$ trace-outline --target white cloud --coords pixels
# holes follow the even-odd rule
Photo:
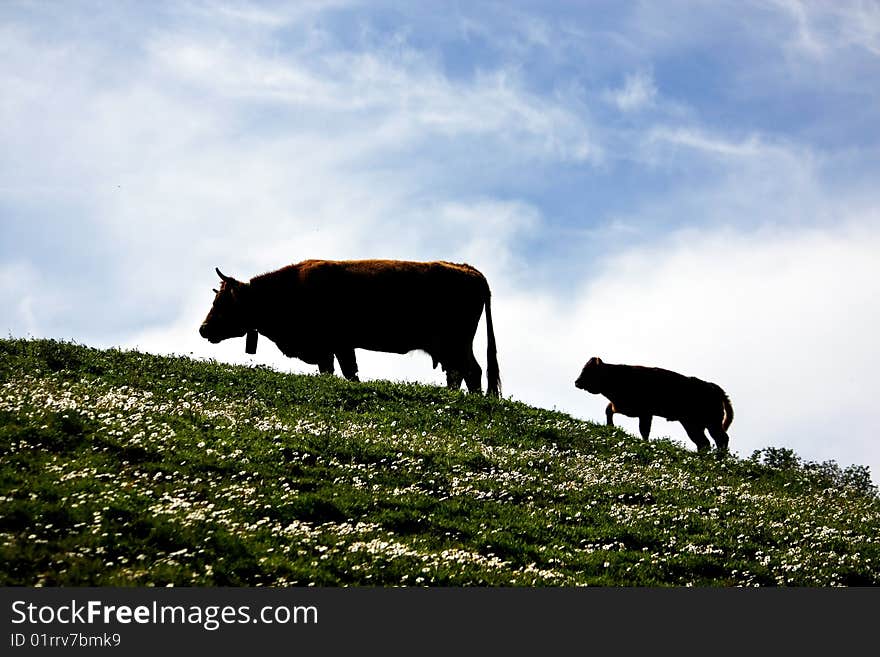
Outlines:
[[[310,18],[326,10],[353,4],[350,0],[300,0],[295,3],[273,3],[268,9],[248,2],[203,2],[181,5],[178,11],[197,15],[203,20],[215,21],[219,19],[226,21],[234,28],[240,30],[243,23],[262,28],[278,28]]]
[[[77,299],[69,290],[59,285],[48,276],[33,262],[27,259],[15,259],[0,263],[0,335],[18,337],[69,339],[71,335],[57,335],[47,328],[54,327],[79,319],[78,314]]]
[[[859,0],[828,3],[824,2],[806,2],[802,0],[773,0],[779,9],[788,16],[794,25],[795,35],[790,41],[790,45],[806,55],[815,58],[823,58],[852,47],[864,49],[873,55],[880,55],[880,7],[874,2]]]
[[[627,76],[622,88],[605,93],[605,98],[618,107],[622,112],[632,112],[644,109],[653,105],[657,95],[657,90],[652,76],[646,73],[635,73]]]
[[[17,336],[24,334],[34,334],[40,324],[35,312],[35,301],[33,292],[38,285],[39,275],[33,266],[25,262],[0,263],[0,305],[4,310],[4,319],[10,323],[6,326],[0,325],[0,329],[6,338],[5,332],[11,332]]]
[[[504,141],[505,148],[522,151],[527,157],[597,161],[602,151],[582,113],[571,111],[570,104],[527,92],[514,69],[500,69],[478,74],[471,80],[452,80],[444,74],[436,62],[405,45],[368,51],[294,52],[267,54],[258,45],[169,33],[153,40],[148,47],[154,62],[163,75],[182,82],[207,95],[227,101],[276,104],[278,110],[334,113],[337,129],[346,125],[376,139],[385,139],[385,146],[428,136],[453,137],[486,135]]]
[[[753,157],[761,155],[769,150],[756,135],[752,135],[746,139],[738,142],[705,133],[698,129],[677,126],[673,128],[665,127],[656,127],[647,132],[647,140],[649,144],[663,142],[674,146],[691,148],[712,155],[730,157]]]
[[[215,264],[245,277],[307,257],[363,257],[371,255],[471,259],[484,252],[501,253],[498,235],[531,220],[520,203],[459,196],[446,187],[468,165],[490,180],[497,172],[478,169],[469,153],[471,140],[479,141],[480,157],[508,166],[511,159],[587,160],[598,156],[582,118],[561,99],[526,92],[517,76],[502,70],[461,81],[450,80],[433,61],[407,49],[346,52],[272,54],[253,33],[238,41],[212,34],[159,30],[146,31],[144,47],[114,57],[100,40],[81,50],[62,39],[48,46],[42,34],[20,27],[6,46],[15,56],[0,65],[0,76],[21,91],[4,103],[2,171],[6,172],[4,199],[56,199],[63,194],[73,216],[104,238],[120,264],[105,262],[106,275],[130,295],[125,309],[140,312],[147,331],[185,309],[189,286],[209,289]],[[443,162],[399,155],[410,148],[425,153],[456,140],[467,140],[464,152],[448,151]],[[37,220],[47,235],[68,218],[50,211]],[[84,313],[97,315],[106,300],[92,296]],[[252,121],[253,113],[269,118],[265,123]],[[19,318],[12,328],[20,331],[26,324]]]

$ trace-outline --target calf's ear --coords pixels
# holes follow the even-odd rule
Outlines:
[[[603,361],[598,357],[593,357],[588,361],[587,365],[594,366],[598,365],[603,364]]]

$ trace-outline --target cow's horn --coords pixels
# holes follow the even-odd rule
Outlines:
[[[215,267],[215,270],[218,275],[223,281],[227,282],[231,282],[233,279],[230,277],[224,275],[219,269],[219,268]]]

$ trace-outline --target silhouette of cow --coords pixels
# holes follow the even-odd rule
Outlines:
[[[500,378],[491,310],[489,285],[481,272],[467,264],[381,260],[306,260],[241,282],[216,270],[222,281],[211,308],[198,333],[213,343],[247,334],[247,352],[255,353],[258,333],[273,341],[284,354],[318,366],[321,373],[333,373],[334,355],[345,378],[358,381],[355,348],[403,354],[423,349],[446,373],[448,388],[459,389],[463,379],[471,393],[481,391],[482,370],[473,354],[472,341],[485,306],[487,335],[487,394],[500,396]]]
[[[729,442],[727,431],[733,419],[733,409],[728,396],[718,385],[661,368],[605,363],[598,357],[592,357],[585,365],[575,383],[575,387],[594,394],[600,394],[611,400],[606,409],[607,425],[613,426],[613,413],[621,413],[630,417],[638,417],[640,433],[647,440],[650,433],[652,418],[656,415],[671,421],[679,421],[699,451],[709,450],[710,444],[704,433],[707,428],[719,451],[727,451]]]

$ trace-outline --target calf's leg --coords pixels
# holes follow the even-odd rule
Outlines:
[[[720,424],[708,426],[709,433],[713,439],[719,452],[728,452],[729,436],[722,428]]]
[[[613,403],[609,403],[606,408],[606,426],[614,426],[613,423],[614,408]]]
[[[639,417],[639,428],[641,435],[643,439],[648,440],[651,428],[652,420],[653,415],[647,415]]]
[[[710,447],[710,444],[704,433],[705,427],[699,423],[682,421],[682,424],[689,437],[696,445],[699,452],[709,451]]]

